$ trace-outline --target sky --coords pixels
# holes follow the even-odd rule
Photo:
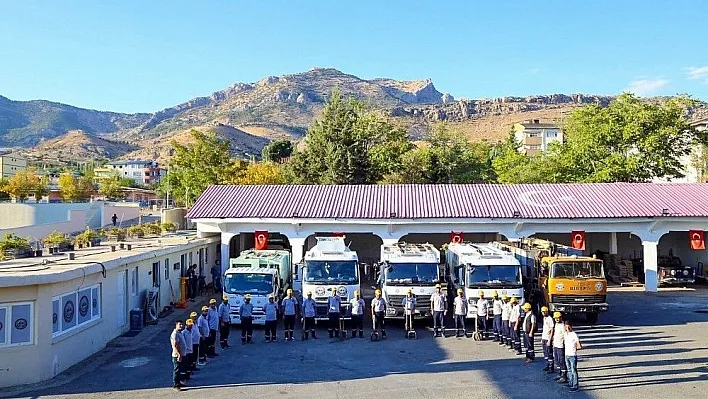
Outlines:
[[[708,101],[708,0],[542,0],[447,0],[443,2],[379,0],[185,1],[79,1],[0,0],[0,95],[16,100],[45,99],[87,108],[123,112],[153,112],[222,89],[236,82],[254,82],[266,76],[302,72],[315,67],[330,67],[364,78],[388,77],[400,80],[432,79],[437,89],[459,98],[471,98],[560,93],[617,94],[627,90],[642,96],[686,94]]]

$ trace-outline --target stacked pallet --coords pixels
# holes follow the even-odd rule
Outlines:
[[[615,254],[605,254],[603,257],[604,266],[607,279],[615,283],[621,283],[631,281],[633,280],[633,266],[631,261],[627,260],[622,260],[620,256]]]

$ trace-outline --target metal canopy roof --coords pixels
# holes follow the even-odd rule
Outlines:
[[[488,184],[411,185],[277,185],[209,186],[186,216],[191,219],[230,218],[361,219],[496,218],[547,219],[552,218],[626,218],[649,217],[708,217],[708,184],[650,183],[599,183],[595,184],[530,184],[510,185]]]

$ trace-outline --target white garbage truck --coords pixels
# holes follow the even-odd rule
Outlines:
[[[229,297],[231,324],[241,324],[239,309],[244,302],[244,295],[250,295],[253,306],[253,324],[265,325],[265,306],[270,295],[274,295],[277,301],[292,284],[291,259],[290,252],[283,250],[251,250],[243,251],[237,258],[230,259],[230,267],[226,270],[223,287],[224,294]]]
[[[382,245],[380,261],[377,266],[377,283],[387,304],[385,318],[401,318],[405,317],[401,304],[409,289],[413,291],[416,301],[416,314],[425,317],[432,317],[430,306],[430,297],[435,291],[435,284],[444,285],[444,271],[441,270],[439,250],[432,244],[401,243],[391,245]]]
[[[340,236],[336,237],[316,237],[317,242],[315,246],[305,253],[302,269],[302,291],[304,296],[311,291],[316,303],[316,321],[328,320],[328,298],[331,294],[332,287],[336,289],[336,293],[341,298],[343,319],[351,319],[351,308],[349,302],[354,296],[354,291],[360,290],[360,278],[358,257],[356,252],[351,250],[345,243],[345,237]]]
[[[446,252],[446,257],[449,274],[449,280],[453,287],[452,294],[456,296],[457,289],[462,289],[468,302],[468,311],[467,318],[476,318],[476,304],[480,297],[478,292],[483,291],[485,300],[490,301],[489,312],[491,317],[493,295],[495,291],[501,296],[506,294],[509,298],[518,297],[521,305],[525,302],[524,279],[525,274],[520,263],[513,254],[503,250],[492,243],[449,243]]]

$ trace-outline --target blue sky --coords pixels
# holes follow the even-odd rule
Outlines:
[[[669,95],[683,92],[708,101],[708,2],[700,0],[542,1],[511,0],[503,1],[345,1],[113,1],[22,1],[0,0],[0,94],[15,100],[46,99],[89,108],[126,112],[152,112],[226,87],[236,82],[253,82],[265,76],[299,72],[315,67],[332,67],[363,78],[388,77],[404,80],[431,78],[440,91],[467,98],[577,92],[613,95],[627,89],[642,95]]]

